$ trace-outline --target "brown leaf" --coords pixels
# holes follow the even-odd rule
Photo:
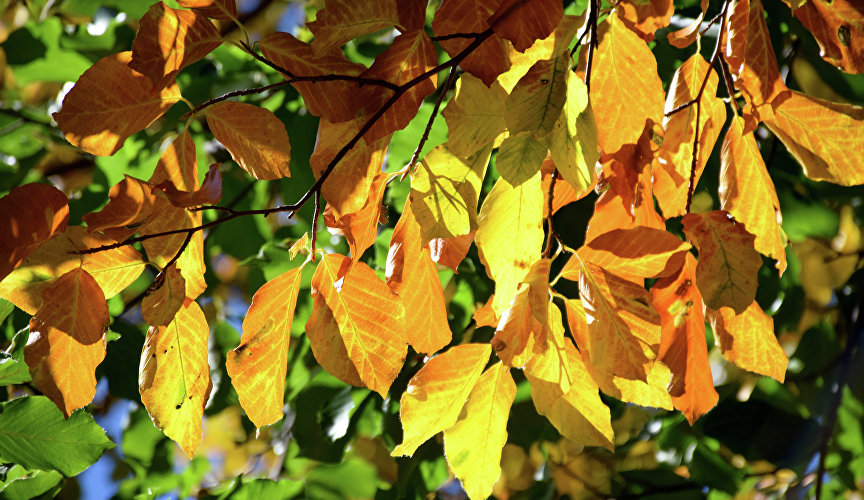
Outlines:
[[[106,56],[98,61],[81,75],[75,85],[64,98],[61,111],[52,115],[70,143],[92,154],[99,156],[110,156],[120,149],[127,138],[151,124],[181,98],[179,88],[173,83],[164,88],[154,87],[150,79],[129,67],[133,52],[129,51]]]
[[[317,12],[315,21],[307,24],[308,28],[315,36],[312,46],[320,54],[331,52],[351,40],[359,36],[375,32],[399,24],[398,12],[395,0],[326,0],[325,7]]]
[[[864,11],[856,0],[814,0],[807,2],[803,2],[801,6],[793,10],[794,15],[799,19],[804,26],[816,39],[820,48],[820,54],[824,60],[848,73],[861,74],[864,70]]]
[[[289,166],[291,149],[285,125],[269,110],[249,104],[230,101],[222,101],[206,108],[207,122],[215,138],[224,145],[237,163],[253,177],[260,180],[272,180],[290,176]]]
[[[186,191],[178,189],[174,184],[167,180],[153,187],[153,191],[158,190],[163,192],[170,203],[176,207],[184,208],[211,204],[215,204],[221,199],[222,193],[222,179],[218,162],[210,165],[209,169],[200,188],[193,191]]]
[[[235,0],[176,0],[181,7],[190,8],[204,16],[216,19],[227,20],[237,19],[238,15]]]
[[[0,256],[0,282],[18,266],[38,247],[53,236],[66,230],[69,214],[68,201],[65,195],[54,187],[43,184],[27,184],[12,189],[7,195],[0,198]]]
[[[523,52],[534,44],[535,40],[546,38],[552,32],[562,19],[563,13],[563,7],[561,1],[551,0],[536,0],[529,2],[522,2],[518,0],[504,0],[487,22],[499,36],[512,42],[515,49],[519,52]]]
[[[648,42],[652,41],[656,31],[669,25],[674,9],[673,0],[620,0],[616,7],[617,14],[626,25]]]
[[[503,0],[444,0],[441,6],[436,12],[432,24],[434,35],[441,36],[463,33],[479,33],[489,29],[488,19],[500,6]],[[497,76],[511,68],[508,54],[511,43],[497,35],[493,34],[459,64],[461,68],[480,79],[487,86],[491,86]],[[454,38],[440,41],[440,45],[451,57],[456,55],[469,46],[473,40],[468,38]]]

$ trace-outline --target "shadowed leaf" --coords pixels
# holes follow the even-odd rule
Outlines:
[[[66,196],[56,188],[43,184],[27,184],[11,190],[7,195],[0,198],[0,256],[0,282],[4,279],[43,243],[55,235],[66,230],[69,214],[68,202]]]

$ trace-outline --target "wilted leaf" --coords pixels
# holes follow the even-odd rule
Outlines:
[[[407,345],[404,336],[404,310],[399,297],[390,290],[365,263],[358,262],[351,265],[351,260],[339,254],[330,254],[322,258],[312,279],[312,296],[320,294],[333,314],[348,355],[353,362],[361,379],[367,387],[385,397],[392,382],[398,374],[406,357]]]
[[[237,9],[235,0],[176,0],[181,7],[190,8],[207,17],[225,20],[237,19]]]
[[[450,342],[452,335],[447,320],[447,313],[443,292],[435,263],[431,259],[429,250],[421,241],[419,226],[412,213],[410,202],[406,202],[401,216],[395,227],[390,243],[385,276],[388,287],[399,295],[405,310],[405,335],[408,342],[418,353],[435,353]]]
[[[506,128],[504,105],[508,95],[497,82],[488,87],[469,73],[465,73],[457,80],[454,95],[449,101],[442,114],[446,121],[449,133],[447,149],[460,158],[466,158],[483,149],[497,138]]]
[[[520,52],[524,52],[538,39],[546,38],[552,32],[562,19],[563,13],[563,7],[561,2],[554,0],[537,0],[529,2],[520,2],[516,0],[504,0],[496,10],[495,14],[488,19],[488,23],[499,36],[512,42],[515,49]]]
[[[184,208],[211,204],[215,204],[221,199],[222,193],[222,177],[220,172],[218,162],[210,165],[209,169],[200,188],[192,191],[186,191],[178,189],[174,184],[169,181],[164,181],[160,184],[153,187],[153,191],[158,190],[163,192],[171,204],[175,206]]]
[[[496,167],[501,177],[511,185],[516,187],[536,176],[540,169],[547,154],[547,147],[545,143],[537,139],[528,131],[522,131],[515,135],[511,135],[502,142],[496,157]]]
[[[208,347],[209,328],[203,313],[197,303],[188,299],[168,327],[150,327],[146,336],[139,369],[139,388],[142,402],[150,415],[155,426],[164,432],[166,436],[178,443],[187,456],[191,458],[201,442],[202,432],[201,423],[204,407],[212,387],[208,362]]]
[[[185,281],[176,263],[165,269],[157,276],[156,280],[147,291],[142,301],[141,310],[142,317],[149,326],[166,326],[170,324],[186,299],[185,286]]]
[[[732,309],[724,307],[717,311],[708,309],[707,318],[712,326],[717,344],[721,352],[726,359],[743,369],[771,377],[781,382],[784,381],[788,360],[787,356],[775,337],[773,320],[763,312],[760,306],[754,301],[740,314],[736,315]]]
[[[69,214],[68,201],[65,195],[55,188],[44,184],[28,184],[13,188],[7,195],[0,198],[0,256],[0,282],[17,267],[38,247],[53,236],[66,230]]]
[[[653,40],[656,31],[669,25],[674,9],[673,0],[620,0],[616,7],[617,14],[626,25],[647,41]]]
[[[598,132],[593,110],[589,101],[586,85],[572,72],[568,70],[566,78],[566,100],[561,113],[555,123],[551,133],[547,138],[547,143],[552,160],[563,178],[574,188],[577,194],[585,191],[591,187],[595,181],[595,165],[599,157]]]
[[[436,11],[432,24],[434,34],[439,37],[459,33],[480,33],[490,28],[487,20],[499,9],[502,0],[444,0],[440,8]],[[461,61],[460,66],[467,72],[480,79],[486,86],[491,86],[497,76],[509,69],[510,65],[508,54],[511,43],[493,33],[488,39]],[[440,45],[451,57],[456,55],[468,47],[474,40],[463,38],[454,38],[440,41]]]
[[[501,454],[507,439],[507,422],[511,406],[516,394],[516,386],[508,369],[503,363],[499,362],[488,369],[480,378],[472,390],[458,420],[453,427],[444,431],[444,443],[446,460],[454,474],[461,482],[469,498],[487,498],[492,492],[493,486],[501,474]]]
[[[399,24],[398,14],[395,0],[327,0],[324,8],[317,12],[315,21],[308,23],[307,27],[315,36],[312,47],[320,54],[326,53],[338,48],[356,37],[394,26]]]
[[[181,97],[179,89],[174,83],[164,88],[154,87],[149,78],[132,69],[129,64],[132,58],[132,51],[108,55],[98,61],[80,76],[74,87],[64,97],[61,111],[52,115],[69,142],[85,151],[98,156],[110,156],[120,149],[129,136],[145,128],[164,113]]]
[[[758,282],[757,275],[762,263],[761,259],[753,246],[755,236],[746,230],[743,224],[737,222],[724,210],[716,210],[703,214],[687,214],[681,219],[685,232],[699,251],[699,258],[696,270],[696,283],[707,306],[713,309],[724,307],[731,307],[738,313],[743,312],[755,298]]]
[[[300,285],[302,266],[287,271],[265,284],[256,292],[251,305],[243,322],[243,336],[238,347],[229,352],[226,357],[226,368],[241,404],[247,415],[257,428],[272,424],[282,418],[285,380],[287,369],[291,326]]]
[[[567,95],[567,76],[570,60],[568,52],[562,52],[552,59],[539,61],[520,79],[507,98],[505,109],[505,118],[511,137],[523,131],[529,132],[537,138],[542,138],[550,133],[563,108]]]
[[[816,39],[820,48],[820,54],[826,61],[848,73],[861,74],[864,70],[864,12],[855,0],[814,0],[807,2],[803,2],[801,6],[793,10],[794,15],[799,19],[804,26]]]
[[[445,352],[428,360],[424,366],[411,379],[407,389],[400,401],[400,416],[403,428],[403,442],[393,450],[392,456],[411,456],[421,444],[439,432],[449,429],[455,425],[468,397],[478,380],[489,358],[490,348],[488,344],[465,344],[451,347]]]
[[[214,25],[205,16],[194,11],[172,9],[160,0],[151,6],[141,19],[139,29],[132,46],[132,60],[128,63],[132,69],[146,75],[156,88],[161,88],[173,82],[178,72],[187,66],[201,59],[221,44],[221,35]]]
[[[222,101],[206,108],[207,122],[215,138],[224,145],[237,163],[253,177],[260,180],[272,180],[290,176],[289,166],[291,149],[288,135],[282,122],[269,110],[249,104],[230,101]]]

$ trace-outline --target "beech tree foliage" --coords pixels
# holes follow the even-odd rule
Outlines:
[[[250,12],[233,0],[167,0],[154,3],[69,1],[4,3],[0,35],[3,77],[0,207],[0,308],[5,327],[0,362],[0,491],[16,499],[87,487],[83,471],[103,455],[116,464],[118,498],[174,493],[207,497],[409,498],[463,491],[469,498],[628,497],[670,493],[728,496],[743,490],[833,492],[864,489],[864,409],[860,374],[862,214],[864,167],[864,60],[864,10],[852,0],[590,1],[532,0],[333,0],[289,4],[296,25],[289,34],[274,27],[281,2],[262,2]],[[116,409],[129,421],[109,438],[96,423]],[[100,22],[105,35],[87,35]]]

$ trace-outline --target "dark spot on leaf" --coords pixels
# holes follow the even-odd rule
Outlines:
[[[845,25],[841,25],[838,29],[838,38],[841,44],[845,47],[849,47],[850,41],[850,30],[849,26]]]
[[[168,350],[166,349],[167,350],[163,350],[163,354],[167,354]]]
[[[240,354],[244,352],[249,346],[249,344],[242,344],[235,348],[234,351],[235,353]]]
[[[495,352],[499,352],[505,349],[506,347],[506,343],[500,340],[499,340],[492,342],[492,348]]]
[[[648,304],[647,300],[643,297],[635,297],[633,300],[647,307],[648,305]]]
[[[154,353],[150,356],[154,359],[156,358],[156,354]]]
[[[177,404],[175,407],[175,409],[179,410],[181,408],[182,404]]]
[[[541,84],[545,85],[549,83],[549,80],[547,79],[541,79],[540,82]]]

